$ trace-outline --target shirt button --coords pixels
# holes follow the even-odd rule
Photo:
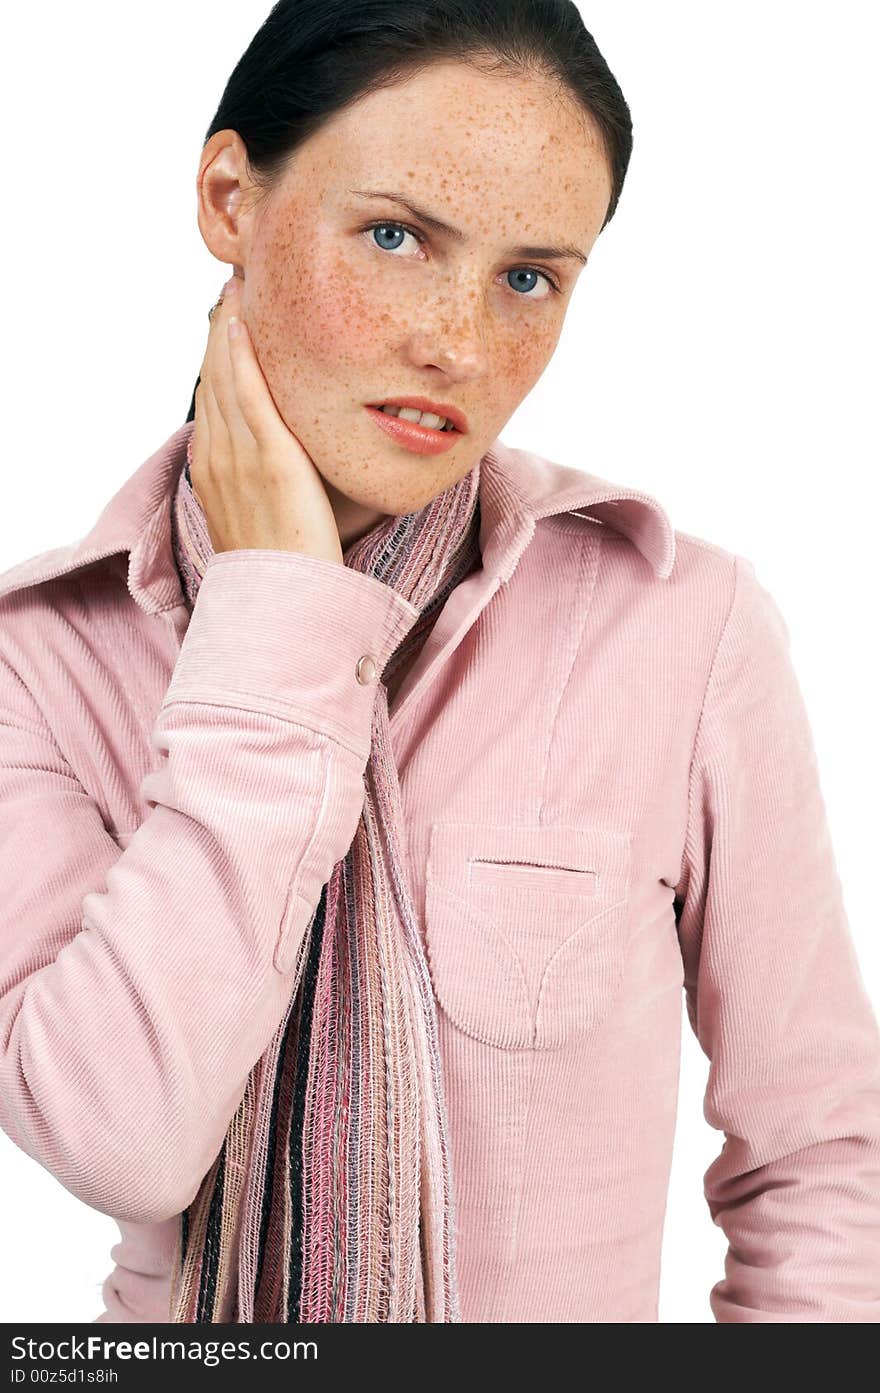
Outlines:
[[[370,654],[366,654],[359,657],[356,667],[356,676],[358,682],[365,685],[375,681],[377,674],[377,669],[375,660]]]

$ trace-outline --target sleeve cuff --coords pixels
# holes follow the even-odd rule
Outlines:
[[[299,721],[344,742],[364,758],[369,752],[373,708],[382,672],[389,658],[419,616],[419,610],[392,587],[374,577],[331,560],[296,551],[240,549],[214,553],[209,559],[163,704],[182,701],[238,705]]]

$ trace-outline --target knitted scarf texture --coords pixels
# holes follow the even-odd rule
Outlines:
[[[399,783],[388,732],[388,681],[424,639],[453,588],[479,564],[480,465],[416,513],[387,517],[343,551],[344,564],[396,588],[420,613],[385,666],[375,701],[362,814],[351,846],[324,886],[299,951],[287,1012],[252,1072],[221,1149],[193,1201],[181,1216],[169,1317],[172,1322],[306,1323],[317,1322],[459,1322],[453,1177],[433,989],[409,882]],[[172,540],[175,559],[190,610],[213,549],[204,513],[191,485],[192,437],[172,501]]]

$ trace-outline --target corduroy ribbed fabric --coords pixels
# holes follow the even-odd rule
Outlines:
[[[877,1322],[880,1318],[880,1036],[849,934],[807,718],[781,614],[746,558],[673,529],[661,505],[644,493],[495,441],[481,462],[481,565],[452,591],[394,702],[389,724],[407,834],[413,894],[434,987],[456,1183],[458,1271],[463,1321],[656,1322],[663,1226],[676,1111],[682,1006],[709,1060],[704,1116],[725,1138],[704,1179],[708,1211],[730,1241],[726,1265],[707,1297],[718,1322]],[[358,661],[369,653],[380,671],[415,617],[409,602],[372,576],[298,553],[252,550],[212,556],[190,615],[170,546],[170,506],[191,429],[188,422],[129,478],[82,540],[22,563],[0,576],[0,839],[5,877],[0,929],[0,1125],[73,1194],[120,1223],[98,1321],[165,1321],[178,1220],[215,1161],[252,1069],[283,1019],[303,930],[360,817],[376,686],[357,682]]]

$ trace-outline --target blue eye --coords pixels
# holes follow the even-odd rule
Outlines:
[[[384,235],[389,233],[394,236],[401,233],[407,235],[408,229],[403,228],[400,224],[392,223],[377,223],[371,225],[370,230],[374,233],[378,232]],[[377,242],[381,249],[395,251],[399,249],[400,243],[393,247]],[[415,236],[417,241],[420,240],[415,233],[410,231],[408,235]]]
[[[508,283],[522,299],[540,300],[545,298],[549,292],[561,293],[560,288],[548,274],[538,268],[528,267],[520,267],[507,272]],[[371,235],[373,245],[382,250],[394,253],[400,251],[403,243],[399,240],[393,245],[388,245],[386,238],[412,236],[419,246],[425,241],[424,236],[416,230],[398,222],[376,221],[367,225],[362,231]],[[524,294],[523,290],[532,291],[538,283],[535,276],[545,283],[546,289],[542,294]],[[531,285],[522,286],[523,277],[533,277]],[[515,284],[510,278],[516,278],[520,284]],[[383,239],[377,240],[376,233]]]
[[[547,284],[553,289],[557,289],[552,284],[547,276],[535,268],[524,267],[515,269],[507,273],[509,278],[535,277],[542,277]],[[546,297],[543,295],[531,295],[526,298],[540,299]],[[514,287],[518,290],[524,289],[521,284]]]

